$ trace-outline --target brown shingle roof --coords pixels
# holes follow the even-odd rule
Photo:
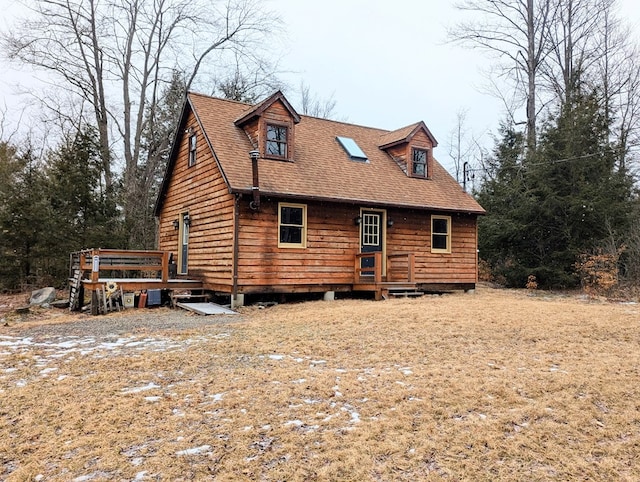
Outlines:
[[[421,122],[394,132],[300,115],[300,121],[295,127],[295,162],[259,159],[260,193],[276,196],[336,200],[363,204],[395,206],[474,213],[484,213],[482,207],[469,195],[459,185],[438,162],[434,162],[433,177],[428,180],[408,177],[388,154],[379,148],[382,139],[394,137],[398,139],[404,130],[409,129],[405,136],[410,134]],[[190,93],[188,99],[215,153],[231,192],[251,192],[252,174],[249,153],[254,148],[244,130],[233,123],[248,113],[246,104]],[[369,159],[367,163],[351,160],[336,138],[338,136],[353,138]]]

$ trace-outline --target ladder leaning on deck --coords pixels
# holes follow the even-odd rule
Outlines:
[[[79,267],[74,269],[73,276],[69,279],[70,283],[69,304],[69,311],[75,311],[81,308],[81,296],[83,296],[82,279],[83,271]]]

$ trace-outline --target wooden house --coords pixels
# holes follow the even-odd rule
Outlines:
[[[192,93],[188,94],[155,209],[159,221],[159,249],[176,253],[178,276],[201,279],[208,290],[231,296],[233,305],[241,304],[246,294],[269,293],[325,292],[328,299],[337,291],[372,291],[378,299],[395,291],[473,289],[477,280],[477,216],[485,212],[433,157],[437,142],[423,121],[392,131],[300,115],[279,90],[256,106]]]

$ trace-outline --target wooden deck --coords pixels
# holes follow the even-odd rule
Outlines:
[[[400,292],[409,293],[416,292],[417,286],[414,280],[415,266],[415,257],[413,253],[398,253],[387,255],[384,266],[382,252],[356,254],[355,262],[355,278],[353,286],[353,291],[371,291],[375,293],[375,299],[379,300],[387,298],[390,292]],[[362,259],[373,259],[373,266],[362,268]]]
[[[170,277],[171,270],[171,254],[167,251],[120,250],[106,249],[87,249],[70,254],[70,279],[71,284],[70,305],[82,304],[83,292],[90,291],[92,300],[92,313],[96,312],[93,306],[97,305],[98,291],[106,288],[108,284],[115,283],[119,289],[125,292],[159,289],[181,290],[202,289],[203,285],[202,280]],[[74,293],[79,300],[73,300]]]

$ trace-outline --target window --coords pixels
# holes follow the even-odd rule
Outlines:
[[[431,228],[431,252],[436,253],[451,253],[451,216],[432,216]]]
[[[351,159],[356,161],[367,162],[368,160],[366,155],[358,145],[355,140],[351,138],[337,136],[336,138],[343,148],[347,153]]]
[[[306,205],[298,204],[279,203],[278,220],[279,230],[278,247],[293,248],[306,248]]]
[[[267,124],[266,147],[266,156],[271,156],[285,158],[287,157],[287,127],[279,125]]]
[[[192,133],[189,138],[189,145],[188,166],[190,167],[196,164],[196,154],[197,138],[195,133]]]
[[[418,149],[414,148],[412,151],[412,175],[416,177],[427,177],[427,165],[428,151],[424,149]]]
[[[372,246],[377,247],[381,245],[380,238],[380,214],[376,213],[364,213],[362,217],[362,246]]]

